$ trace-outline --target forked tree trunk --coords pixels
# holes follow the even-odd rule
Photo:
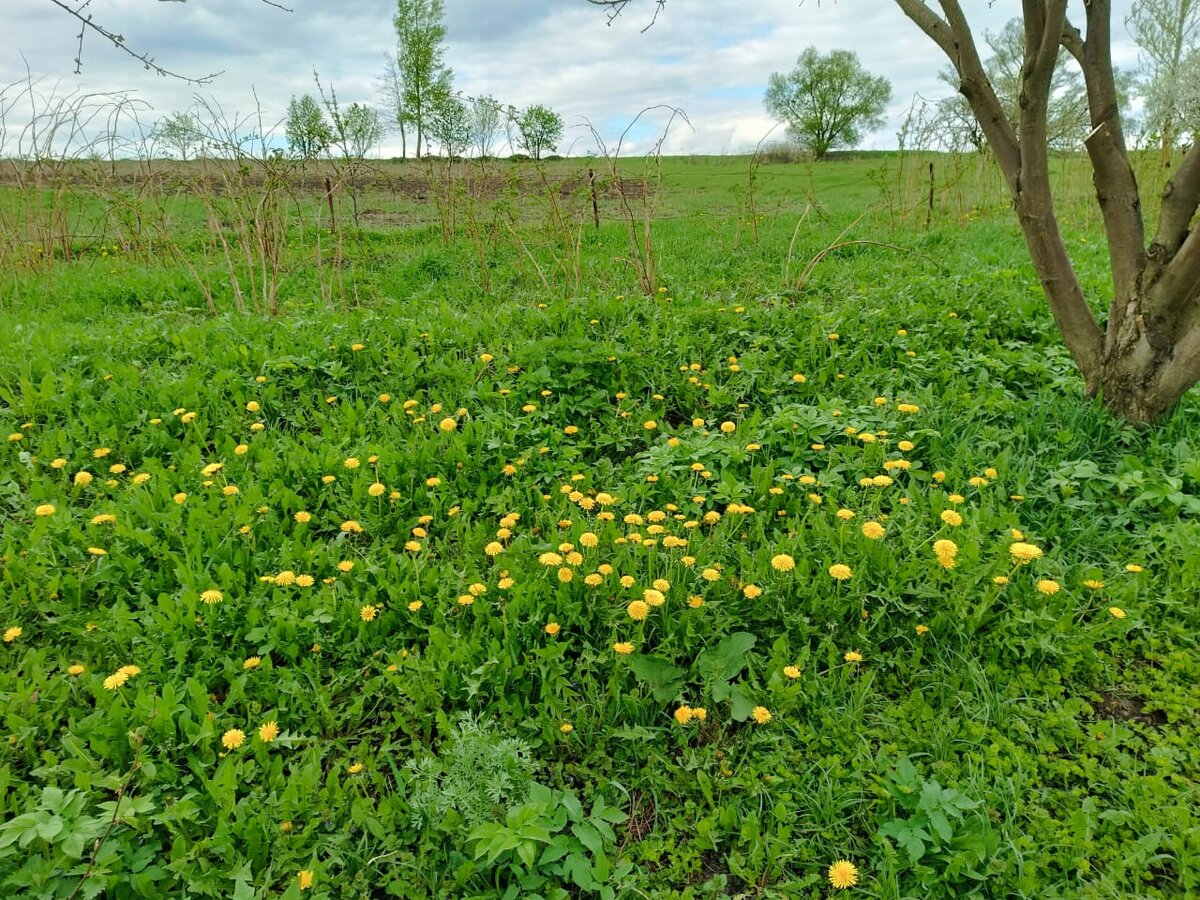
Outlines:
[[[1066,19],[1067,0],[1022,0],[1025,48],[1018,127],[1011,126],[983,69],[970,28],[958,0],[939,0],[941,16],[922,0],[894,0],[903,12],[940,46],[957,70],[961,91],[970,104],[1005,176],[1031,258],[1061,335],[1084,377],[1086,390],[1115,415],[1132,422],[1147,423],[1163,420],[1200,379],[1200,229],[1191,228],[1200,202],[1200,144],[1194,145],[1165,187],[1155,238],[1147,247],[1140,198],[1124,141],[1111,60],[1111,0],[1087,0],[1085,37]],[[1050,85],[1060,45],[1077,60],[1085,78],[1092,129],[1085,142],[1106,232],[1113,279],[1113,295],[1103,329],[1089,307],[1059,231],[1050,184],[1046,135]]]

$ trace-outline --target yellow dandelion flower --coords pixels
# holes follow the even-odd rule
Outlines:
[[[852,650],[845,653],[843,658],[846,663],[852,664],[861,662],[864,658],[860,652]]]
[[[259,728],[257,733],[260,740],[265,743],[273,742],[278,736],[280,732],[277,722],[272,720],[264,723]]]
[[[228,750],[236,749],[242,746],[245,741],[245,733],[240,729],[235,728],[227,730],[222,736],[221,743]]]
[[[361,607],[359,613],[360,619],[365,622],[371,622],[376,618],[379,611],[379,607],[372,604],[368,604]]]
[[[880,540],[886,533],[885,529],[878,521],[868,521],[863,524],[861,528],[861,533],[867,538],[871,540]]]
[[[795,567],[795,561],[793,557],[787,554],[777,554],[771,560],[771,566],[775,571],[783,573],[792,571]]]
[[[842,564],[834,564],[829,567],[828,572],[830,576],[836,580],[841,581],[849,580],[852,576],[852,570],[848,565]]]
[[[1044,579],[1038,581],[1036,585],[1038,592],[1047,595],[1052,595],[1058,593],[1061,588],[1060,584],[1056,581],[1051,579]]]
[[[1116,619],[1122,619],[1126,618],[1126,612],[1120,607],[1113,606],[1108,608],[1108,612]]]
[[[108,676],[104,679],[103,686],[106,690],[116,690],[125,684],[129,678],[128,674],[121,671],[117,671]]]
[[[645,619],[649,613],[650,607],[648,603],[643,600],[634,600],[628,604],[626,610],[628,615],[635,621],[641,621]]]
[[[1009,552],[1011,557],[1019,564],[1025,564],[1037,559],[1043,555],[1043,551],[1037,546],[1023,542],[1015,542],[1009,546]]]
[[[54,504],[46,503],[37,506],[34,511],[36,516],[41,517],[47,517],[53,515],[56,511],[56,507]]]
[[[19,626],[13,626],[8,628],[4,631],[3,638],[4,643],[11,643],[17,640],[23,633],[23,629]]]
[[[70,666],[67,670],[68,674],[74,677],[77,677],[81,675],[86,671],[85,666],[77,663]]]
[[[783,674],[788,678],[793,680],[799,678],[801,674],[801,670],[796,665],[788,665],[783,668]]]
[[[841,890],[855,886],[858,881],[858,869],[852,862],[845,860],[838,860],[828,868],[827,876],[833,889]]]
[[[223,598],[223,594],[219,589],[211,588],[200,593],[200,600],[207,605],[213,605],[222,602]]]
[[[757,724],[766,724],[773,718],[772,714],[766,707],[760,706],[753,707],[752,715]]]
[[[953,510],[943,510],[939,517],[943,523],[953,527],[960,526],[963,522],[963,517],[957,512]]]
[[[250,656],[243,661],[242,668],[245,670],[251,670],[261,666],[262,658],[258,656]]]
[[[560,732],[565,735],[570,733],[574,730],[574,726],[568,722],[562,722],[559,727]]]

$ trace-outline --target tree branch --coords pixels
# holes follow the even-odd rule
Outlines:
[[[941,0],[946,19],[937,16],[922,0],[894,0],[901,11],[943,50],[959,75],[959,90],[967,100],[979,123],[1011,189],[1016,185],[1020,169],[1020,158],[1015,134],[985,73],[968,24],[957,0]]]
[[[82,0],[73,7],[63,0],[47,0],[80,22],[74,74],[82,74],[82,53],[85,36],[89,31],[98,35],[125,54],[141,62],[145,68],[165,77],[173,78],[189,84],[198,85],[208,84],[224,72],[220,71],[199,77],[188,76],[172,71],[157,63],[147,54],[141,53],[126,45],[124,36],[107,28],[93,19],[90,13],[84,13],[92,0]],[[294,10],[274,0],[259,0],[264,4],[289,13]],[[184,3],[188,0],[158,0],[158,2],[175,2]],[[666,0],[659,0],[660,4]]]
[[[1109,311],[1105,350],[1112,352],[1121,338],[1127,313],[1136,306],[1131,303],[1140,294],[1142,275],[1146,267],[1145,230],[1136,180],[1127,154],[1111,57],[1111,0],[1093,0],[1085,6],[1087,34],[1078,60],[1083,73],[1092,128],[1084,143],[1094,171],[1093,183],[1104,221],[1112,272],[1114,292]],[[1063,24],[1064,46],[1074,43],[1071,25]]]
[[[608,9],[608,23],[611,27],[612,22],[622,13],[631,0],[586,0],[593,5],[604,7]],[[655,8],[651,19],[642,30],[643,33],[647,31],[655,24],[660,13],[665,6],[667,0],[655,0]]]
[[[1179,398],[1200,380],[1200,322],[1193,325],[1174,345],[1172,357],[1162,368],[1157,381],[1157,387],[1160,392],[1169,397]]]
[[[1200,205],[1200,142],[1195,142],[1172,177],[1164,188],[1157,232],[1149,252],[1152,259],[1157,259],[1159,267],[1167,265],[1187,236],[1189,226]]]
[[[1172,310],[1178,310],[1187,304],[1200,290],[1200,229],[1192,231],[1182,243],[1178,250],[1162,270],[1161,274],[1152,287],[1150,295],[1152,310],[1168,313]]]

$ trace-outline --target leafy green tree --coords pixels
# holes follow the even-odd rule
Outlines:
[[[186,160],[192,152],[200,146],[202,142],[199,124],[195,116],[188,112],[176,111],[160,122],[154,130],[154,136],[158,142],[176,153],[181,160]]]
[[[292,152],[304,159],[314,159],[324,153],[333,141],[335,135],[326,121],[319,102],[310,95],[306,94],[298,100],[294,96],[289,103],[285,131],[289,147]]]
[[[790,136],[818,159],[824,158],[830,150],[841,147],[855,147],[861,140],[863,131],[881,126],[886,105],[891,96],[891,87],[886,78],[873,76],[864,70],[853,51],[835,50],[823,55],[814,47],[808,47],[799,57],[796,65],[789,73],[771,73],[763,103],[770,114],[787,125]]]
[[[495,98],[489,95],[483,95],[470,100],[470,133],[471,145],[475,147],[480,157],[488,157],[492,155],[497,141],[503,129],[502,122],[502,107]]]
[[[446,95],[437,99],[432,109],[429,124],[429,136],[440,145],[444,154],[451,158],[461,156],[471,145],[471,114],[466,104],[456,96]]]
[[[350,156],[360,160],[374,147],[379,143],[383,135],[383,126],[377,111],[370,107],[356,102],[351,104],[338,118],[337,127],[344,147]]]
[[[416,154],[419,159],[427,145],[430,121],[440,101],[451,93],[453,73],[444,63],[444,0],[397,0],[397,9],[393,21],[397,36],[397,69],[401,86],[401,119],[416,129]]]
[[[554,150],[561,139],[564,127],[561,117],[549,108],[541,104],[530,106],[521,112],[515,121],[518,132],[518,144],[522,149],[536,160],[541,158],[544,153]]]
[[[1200,207],[1200,141],[1194,142],[1166,182],[1152,237],[1148,237],[1139,188],[1129,157],[1112,54],[1112,0],[1091,0],[1082,6],[1082,28],[1068,14],[1069,0],[1023,0],[1023,50],[1016,126],[1011,121],[984,66],[974,32],[961,0],[938,0],[937,8],[923,0],[892,0],[903,14],[943,52],[955,70],[958,89],[970,106],[1008,186],[1030,258],[1061,336],[1083,377],[1087,394],[1098,397],[1113,414],[1136,423],[1163,420],[1200,379],[1200,229],[1190,227]],[[1066,50],[1081,68],[1088,103],[1089,127],[1084,143],[1090,162],[1109,255],[1112,291],[1106,315],[1099,320],[1078,276],[1058,223],[1051,184],[1048,112],[1060,47]],[[588,0],[617,16],[635,0]],[[646,5],[657,13],[663,2]]]

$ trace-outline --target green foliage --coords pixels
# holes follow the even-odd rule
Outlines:
[[[937,884],[950,889],[946,896],[960,896],[972,883],[981,884],[988,878],[987,863],[999,849],[999,837],[991,827],[986,816],[977,811],[981,805],[954,788],[944,788],[935,780],[922,779],[909,758],[903,758],[885,783],[893,806],[889,811],[895,816],[881,823],[878,832],[879,837],[889,839],[903,854],[898,867],[911,870],[929,897]]]
[[[557,792],[536,784],[527,804],[508,809],[504,821],[479,825],[470,834],[476,860],[483,859],[487,866],[500,869],[492,879],[510,887],[504,896],[566,898],[572,895],[563,887],[571,886],[586,895],[611,900],[619,895],[611,882],[619,882],[630,875],[633,866],[626,862],[614,868],[611,858],[618,840],[613,828],[629,818],[620,809],[608,805],[602,795],[595,797],[588,811],[573,792]]]

